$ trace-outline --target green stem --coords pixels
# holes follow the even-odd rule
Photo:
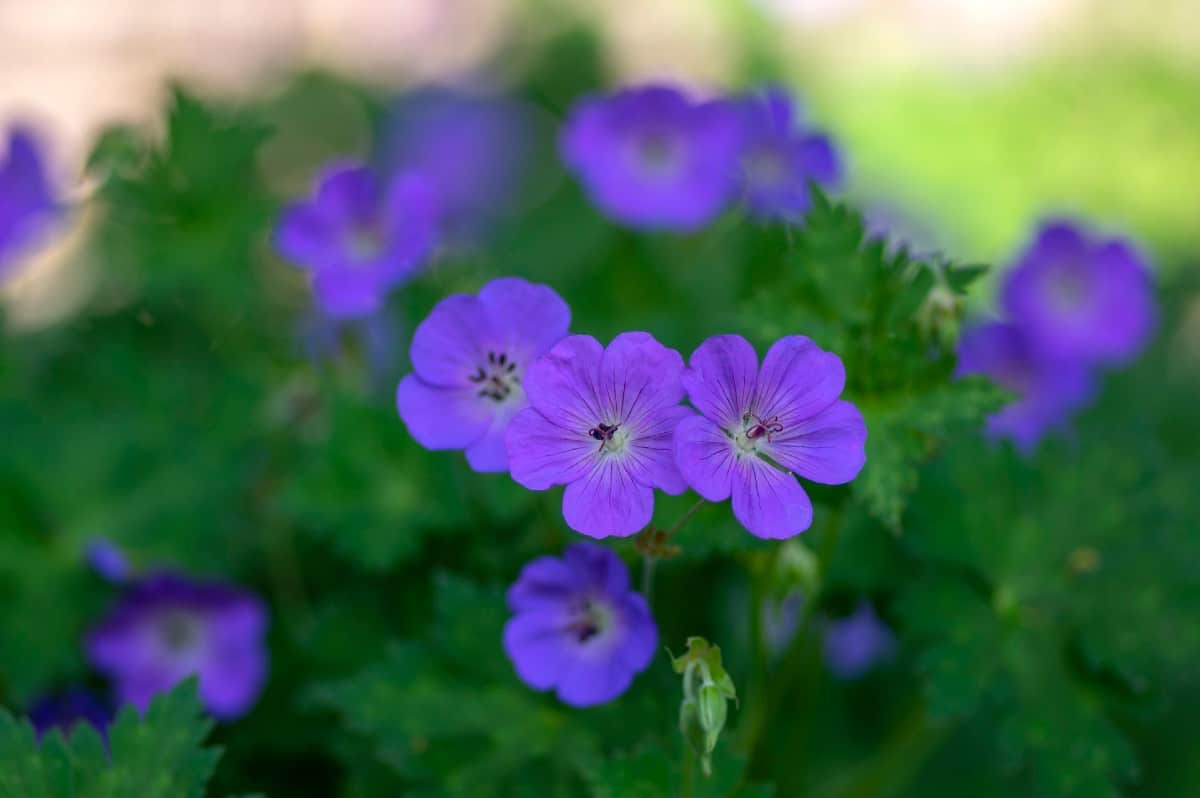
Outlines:
[[[652,606],[652,600],[653,578],[657,558],[646,554],[643,559],[643,565],[641,575],[641,592],[648,605]]]
[[[705,505],[706,501],[701,498],[693,505],[669,528],[664,533],[665,538],[669,539],[679,532],[690,519]]]
[[[683,742],[683,753],[681,765],[681,775],[680,798],[692,798],[694,791],[694,779],[696,766],[694,753],[689,743],[685,739]]]

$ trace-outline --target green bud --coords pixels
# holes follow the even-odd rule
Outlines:
[[[809,547],[800,541],[793,540],[783,543],[779,548],[773,571],[770,575],[770,591],[777,599],[782,599],[795,590],[799,590],[805,597],[815,596],[820,586],[820,567],[817,559]]]
[[[699,723],[704,733],[704,753],[711,753],[714,749],[720,734],[726,722],[727,710],[727,697],[716,684],[706,684],[700,689],[697,701]]]
[[[706,734],[700,718],[698,702],[692,698],[687,698],[681,703],[679,723],[681,731],[687,743],[698,754],[703,756],[706,752]]]

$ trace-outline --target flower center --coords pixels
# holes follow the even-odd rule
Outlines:
[[[786,162],[777,150],[767,147],[759,147],[745,156],[742,162],[746,180],[751,185],[764,188],[777,186],[784,182],[787,176]]]
[[[634,159],[644,174],[654,177],[670,177],[678,172],[681,160],[681,150],[674,136],[663,133],[652,132],[641,135],[635,141],[633,147]]]
[[[353,227],[346,235],[344,241],[352,262],[359,264],[373,259],[379,256],[384,248],[384,238],[382,232],[374,225],[361,224]]]
[[[618,454],[622,452],[628,447],[629,439],[628,429],[623,428],[621,422],[601,423],[589,429],[587,434],[595,440],[599,441],[598,451],[602,453]]]
[[[567,629],[577,643],[584,644],[602,634],[612,626],[613,615],[610,608],[603,604],[586,598],[575,611]]]
[[[167,650],[173,653],[181,653],[194,647],[200,636],[201,629],[199,620],[194,614],[180,610],[172,610],[163,615],[158,624],[158,636]]]
[[[1058,311],[1064,314],[1073,314],[1082,310],[1086,303],[1088,291],[1088,287],[1086,282],[1075,268],[1059,268],[1047,276],[1045,287],[1046,293],[1051,304]]]
[[[740,454],[752,454],[758,452],[763,441],[770,443],[773,435],[783,432],[784,428],[777,415],[764,419],[747,411],[743,416],[741,426],[730,433]]]
[[[478,387],[477,395],[497,403],[506,402],[520,387],[521,379],[517,364],[508,358],[507,353],[487,352],[487,363],[479,366],[476,371],[467,378]]]

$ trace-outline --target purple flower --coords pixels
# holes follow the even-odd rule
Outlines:
[[[608,702],[627,690],[636,674],[648,668],[657,646],[657,628],[644,597],[631,591],[628,569],[614,553],[598,545],[583,543],[569,545],[561,558],[543,556],[528,563],[506,596],[513,615],[504,628],[504,647],[520,679],[536,690],[555,689],[559,699],[572,706],[589,706]]]
[[[691,230],[704,225],[720,211],[734,192],[740,127],[738,110],[727,102],[694,103],[678,90],[661,85],[623,90],[607,96],[584,99],[572,109],[560,142],[565,163],[581,179],[593,201],[611,218],[631,226]]]
[[[824,639],[824,656],[827,666],[836,677],[846,680],[856,679],[864,674],[877,663],[892,656],[895,650],[895,639],[888,627],[881,622],[869,601],[863,600],[858,606],[855,612],[846,618],[830,622],[825,628]]]
[[[58,218],[60,210],[53,197],[35,138],[30,131],[15,128],[8,135],[7,156],[0,164],[0,280],[15,266],[20,256],[39,243],[47,228]]]
[[[1010,319],[1025,331],[1044,357],[1059,360],[1071,359],[1095,363],[1117,363],[1129,360],[1143,347],[1155,324],[1155,306],[1150,276],[1142,257],[1127,241],[1116,239],[1102,241],[1089,239],[1081,229],[1066,222],[1053,222],[1042,226],[1031,246],[1008,275],[1003,290],[1003,305]]]
[[[706,500],[719,501],[732,497],[733,514],[748,531],[761,538],[787,538],[810,527],[813,512],[811,502],[793,474],[824,484],[841,484],[853,480],[865,463],[866,425],[856,406],[839,399],[846,378],[841,360],[800,335],[779,339],[768,352],[759,371],[754,348],[741,336],[725,335],[708,339],[693,354],[682,381],[692,403],[703,415],[692,415],[679,424],[675,438],[677,461],[687,483]]]
[[[315,194],[310,200],[290,205],[281,215],[276,232],[276,245],[280,253],[312,273],[313,289],[322,312],[334,318],[362,317],[378,311],[390,289],[409,278],[435,246],[438,210],[434,196],[424,178],[402,173],[384,187],[370,170],[358,165],[342,163],[331,166],[319,177]]]
[[[109,616],[87,634],[86,655],[91,664],[114,679],[118,698],[144,711],[156,694],[168,690],[189,676],[198,676],[200,700],[215,717],[229,720],[245,714],[256,701],[266,680],[268,657],[264,639],[267,625],[267,609],[257,597],[222,583],[195,581],[178,574],[159,573],[133,584]]]
[[[775,217],[794,220],[803,216],[811,206],[809,180],[831,189],[840,182],[842,174],[840,158],[829,137],[803,128],[787,93],[781,88],[773,87],[760,94],[739,100],[737,105],[741,115],[743,140],[739,166],[740,179],[750,212],[759,217]]]
[[[672,452],[672,436],[678,423],[691,413],[679,404],[683,397],[681,356],[642,331],[619,334],[606,349],[591,336],[575,335],[564,339],[528,370],[524,384],[530,406],[513,417],[506,438],[512,475],[519,484],[537,491],[564,484],[563,511],[567,525],[590,537],[629,536],[644,528],[652,518],[655,487],[673,495],[686,490]]]
[[[551,288],[513,277],[494,280],[483,287],[477,296],[455,294],[442,300],[416,329],[411,346],[411,360],[414,371],[400,382],[397,394],[399,414],[418,443],[433,450],[465,449],[468,462],[476,472],[506,472],[509,467],[504,435],[511,418],[527,405],[525,384],[531,364],[567,334],[571,310]]]
[[[107,581],[116,584],[122,583],[130,576],[131,568],[128,559],[120,547],[105,538],[98,537],[90,540],[87,544],[85,551],[85,559],[93,571]]]
[[[510,100],[443,89],[431,88],[412,93],[399,102],[391,113],[383,139],[381,158],[389,170],[416,173],[425,177],[437,195],[439,204],[455,227],[476,223],[482,217],[504,210],[518,187],[528,162],[532,132],[526,109]]]
[[[39,739],[52,729],[57,728],[66,736],[81,722],[91,724],[102,736],[113,719],[113,710],[108,704],[89,691],[82,688],[77,687],[42,696],[29,710],[28,715]]]
[[[989,322],[965,331],[959,341],[957,374],[979,374],[987,376],[999,385],[1016,394],[1019,398],[987,419],[987,434],[994,439],[1009,439],[1024,453],[1029,454],[1048,432],[1066,425],[1074,411],[1087,404],[1095,392],[1089,368],[1075,361],[1045,359],[1025,332],[1013,324]]]

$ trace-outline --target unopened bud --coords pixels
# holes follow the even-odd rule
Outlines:
[[[704,753],[711,753],[714,749],[720,734],[725,725],[727,713],[727,696],[714,684],[706,684],[699,690],[698,709],[699,722],[704,734]]]

